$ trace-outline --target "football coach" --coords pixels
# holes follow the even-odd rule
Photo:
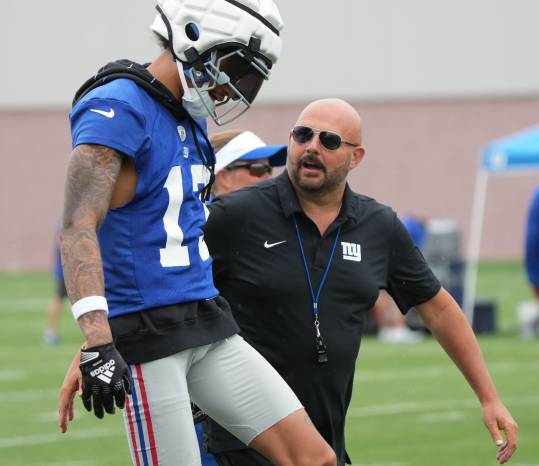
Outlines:
[[[484,422],[498,448],[497,460],[504,464],[517,448],[517,425],[501,401],[487,369],[475,336],[457,303],[439,283],[393,210],[368,197],[352,192],[346,181],[348,173],[359,165],[364,155],[360,116],[347,102],[335,99],[314,101],[303,110],[289,136],[287,170],[277,177],[216,199],[210,206],[210,215],[205,228],[205,238],[214,261],[213,268],[216,286],[229,302],[243,337],[274,366],[300,399],[318,430],[335,451],[339,466],[350,462],[345,447],[344,434],[345,418],[351,397],[356,359],[359,351],[364,316],[373,307],[380,289],[386,289],[403,313],[415,306],[429,329],[462,372],[481,403]],[[213,422],[207,420],[205,429],[208,447],[221,466],[247,466],[272,464],[253,450],[249,449]]]

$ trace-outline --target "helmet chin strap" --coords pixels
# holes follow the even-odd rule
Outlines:
[[[215,111],[215,103],[207,89],[199,89],[194,81],[194,88],[189,87],[184,72],[184,66],[180,60],[176,60],[181,83],[183,87],[183,94],[181,98],[183,107],[190,115],[192,117],[196,119],[204,119],[210,117],[217,123],[218,123]]]
[[[220,71],[219,66],[214,63],[216,57],[212,55],[212,60],[206,64],[206,72],[211,79],[212,83],[198,88],[195,77],[192,75],[193,70],[189,69],[194,87],[189,87],[187,83],[187,78],[183,63],[180,59],[175,59],[178,72],[183,92],[181,98],[185,110],[194,118],[206,118],[210,117],[219,127],[237,118],[247,110],[251,105],[231,82],[230,78],[226,72]],[[219,115],[216,110],[217,104],[210,94],[210,90],[222,85],[228,85],[231,91],[238,97],[232,107],[225,108]],[[246,107],[243,110],[234,114],[237,107],[242,104]],[[233,115],[227,120],[223,119],[227,115]],[[226,99],[223,103],[225,104],[230,100]]]
[[[181,84],[182,85],[183,95],[182,97],[186,99],[187,100],[192,100],[195,96],[194,97],[194,92],[187,84],[186,78],[185,77],[183,63],[179,60],[175,60],[176,62],[177,67]]]

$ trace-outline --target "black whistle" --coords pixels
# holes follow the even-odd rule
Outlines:
[[[326,346],[321,339],[317,339],[316,345],[317,361],[320,364],[328,362],[328,355]]]

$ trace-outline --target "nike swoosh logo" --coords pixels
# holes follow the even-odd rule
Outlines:
[[[271,248],[280,244],[282,244],[286,242],[286,240],[285,240],[283,241],[282,241],[274,243],[269,243],[266,241],[265,240],[264,247],[267,248]]]
[[[115,115],[115,113],[113,109],[111,107],[110,111],[107,111],[95,109],[90,109],[90,111],[95,113],[99,114],[108,118],[113,118]]]

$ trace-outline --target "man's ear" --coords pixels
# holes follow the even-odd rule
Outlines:
[[[363,146],[358,146],[360,147],[356,147],[352,153],[352,158],[351,160],[349,169],[351,170],[355,168],[360,164],[363,159],[365,154],[365,150]]]
[[[227,193],[230,189],[230,183],[229,176],[230,172],[225,169],[221,169],[215,176],[215,186],[216,190],[215,190],[217,195]]]
[[[288,140],[288,149],[290,149],[290,145],[292,141],[292,130],[289,131]]]

